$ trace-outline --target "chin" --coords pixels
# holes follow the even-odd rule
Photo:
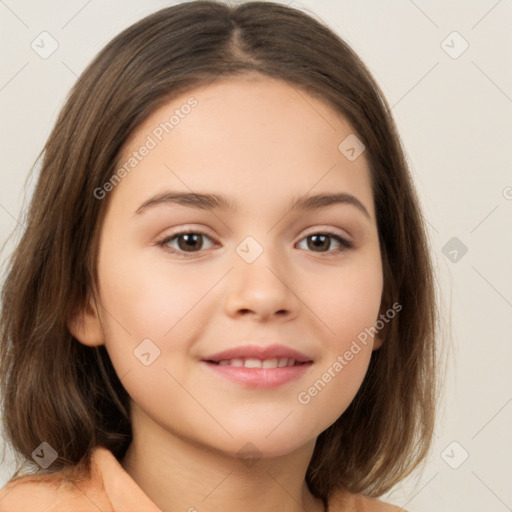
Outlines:
[[[245,432],[236,434],[232,432],[233,438],[219,446],[215,447],[222,451],[243,460],[247,458],[251,460],[253,459],[283,457],[309,445],[312,451],[317,437],[310,438],[303,436],[303,433],[286,431],[279,433],[276,431],[268,435],[275,428],[275,424],[272,428],[262,430],[260,429],[248,428]]]

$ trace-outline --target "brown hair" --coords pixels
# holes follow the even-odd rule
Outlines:
[[[314,495],[325,500],[338,487],[379,497],[410,472],[424,459],[432,439],[436,397],[435,348],[437,316],[434,282],[424,223],[389,106],[367,68],[345,42],[322,23],[298,9],[269,2],[250,2],[233,7],[212,1],[193,1],[162,9],[124,30],[101,51],[76,82],[45,146],[41,171],[28,213],[24,234],[8,262],[7,277],[3,287],[0,341],[0,376],[5,434],[17,452],[30,462],[33,450],[45,440],[60,454],[50,470],[77,465],[87,460],[94,446],[105,445],[120,460],[131,441],[128,397],[113,368],[104,346],[91,348],[78,342],[70,333],[66,325],[97,291],[96,258],[99,234],[109,200],[97,200],[93,192],[113,176],[121,150],[130,135],[157,107],[182,93],[219,78],[253,71],[289,82],[294,87],[323,100],[348,120],[366,147],[365,155],[370,169],[384,273],[382,313],[397,301],[403,309],[386,327],[383,346],[373,353],[368,371],[357,396],[339,419],[319,436],[305,479]]]

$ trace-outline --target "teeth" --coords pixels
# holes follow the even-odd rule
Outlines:
[[[291,367],[296,365],[296,361],[294,359],[282,358],[278,358],[262,360],[254,358],[249,358],[243,359],[237,358],[239,359],[223,360],[219,361],[217,365],[224,366],[242,367],[251,368],[276,368]]]

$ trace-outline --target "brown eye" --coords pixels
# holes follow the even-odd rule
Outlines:
[[[322,253],[334,253],[344,251],[342,250],[352,248],[352,243],[336,234],[330,233],[317,233],[306,236],[301,242],[307,240],[307,249],[313,252]],[[333,239],[338,248],[332,249],[332,248]]]
[[[318,250],[323,252],[323,250],[329,250],[331,242],[329,235],[320,234],[316,234],[307,237],[308,243],[308,248],[316,251]]]
[[[181,232],[165,238],[165,239],[157,244],[170,252],[180,254],[187,253],[194,253],[199,252],[203,249],[211,248],[214,244],[209,236],[200,232]],[[205,247],[205,241],[208,240],[210,244]]]
[[[190,252],[201,249],[203,245],[202,235],[197,233],[189,233],[185,234],[181,234],[176,237],[178,241],[178,246],[181,250],[185,251]]]

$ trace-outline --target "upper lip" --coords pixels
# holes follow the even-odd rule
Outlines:
[[[303,363],[313,361],[308,356],[296,350],[280,344],[276,344],[264,346],[255,344],[248,344],[235,347],[207,356],[202,360],[217,362],[224,360],[252,358],[263,360],[285,358],[293,359],[298,362]]]

